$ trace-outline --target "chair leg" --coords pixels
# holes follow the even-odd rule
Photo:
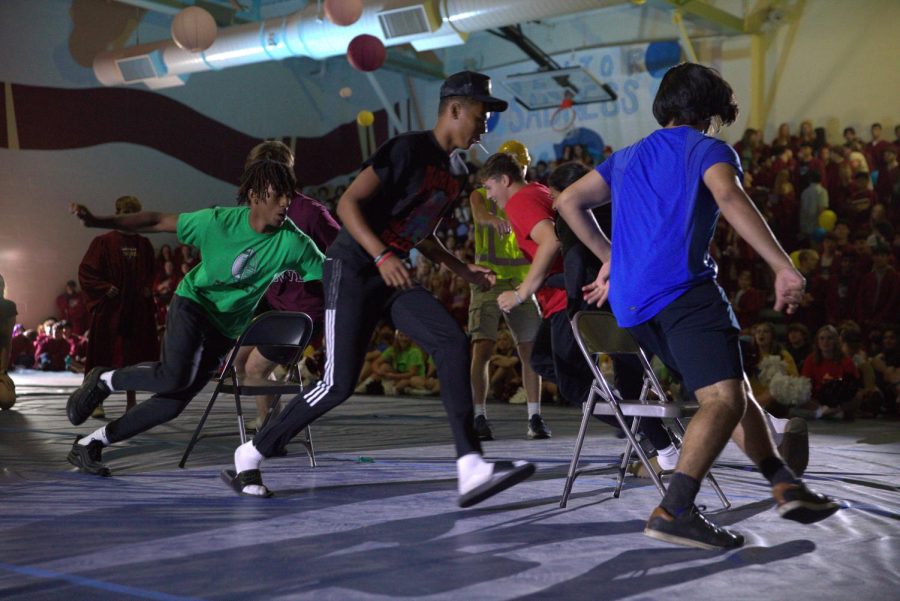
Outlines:
[[[201,431],[217,397],[221,383],[221,382],[216,387],[213,394],[210,399],[200,421],[197,426],[188,445],[185,450],[181,459],[178,465],[180,468],[184,468],[187,460],[198,440]]]
[[[573,454],[564,488],[563,494],[560,501],[560,508],[565,508],[573,486],[575,478],[577,477],[577,466],[585,438],[588,425],[593,413],[593,410],[596,404],[596,392],[592,389],[588,399],[583,406],[583,415]]]
[[[267,425],[273,416],[275,408],[280,402],[281,394],[275,396],[270,406],[267,411],[266,415],[262,423],[259,428],[260,432]]]
[[[306,430],[306,436],[307,450],[309,457],[310,467],[317,467],[317,466],[313,441],[310,428],[308,425],[305,430]]]
[[[627,425],[621,410],[618,405],[614,405],[615,415],[627,437],[630,443],[638,455],[641,462],[648,471],[651,478],[659,491],[661,495],[665,496],[665,488],[656,472],[652,469],[652,465],[643,449],[636,440],[635,436]]]
[[[632,444],[630,439],[626,439],[626,445],[619,468],[616,487],[614,491],[614,498],[619,498],[624,482],[625,475],[627,471],[627,467],[632,455]],[[636,434],[637,434],[640,422],[640,417],[635,417],[632,423],[631,430],[632,436],[636,439]]]
[[[245,444],[247,442],[247,438],[244,420],[242,412],[242,407],[240,398],[240,394],[235,387],[235,391],[234,393],[239,435],[241,444]]]

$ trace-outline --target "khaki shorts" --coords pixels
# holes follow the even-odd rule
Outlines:
[[[502,313],[497,303],[498,296],[505,291],[512,291],[520,283],[514,280],[498,280],[495,286],[486,292],[475,286],[471,286],[471,295],[468,324],[471,341],[486,340],[496,341],[499,324],[501,317],[506,321],[516,344],[534,341],[541,323],[541,319],[535,303],[532,299],[527,300],[507,314]]]

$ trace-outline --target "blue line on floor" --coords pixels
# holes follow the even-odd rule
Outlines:
[[[19,566],[0,562],[0,569],[35,577],[62,580],[75,584],[108,591],[126,594],[141,598],[163,601],[190,601],[196,598],[178,596],[121,585],[92,579],[74,575],[54,572],[38,568]]]

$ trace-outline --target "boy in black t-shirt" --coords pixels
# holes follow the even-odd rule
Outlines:
[[[485,462],[473,424],[473,410],[469,371],[469,346],[465,334],[439,301],[412,279],[405,257],[413,246],[432,261],[443,263],[458,276],[485,289],[494,285],[494,275],[488,268],[461,263],[433,236],[436,226],[458,198],[467,176],[466,165],[453,150],[472,146],[485,131],[489,112],[506,110],[507,103],[490,95],[490,79],[482,74],[465,71],[450,76],[441,87],[438,122],[432,131],[410,132],[389,140],[363,165],[363,169],[338,202],[337,214],[345,226],[328,250],[323,275],[326,304],[325,329],[326,364],[322,380],[297,397],[252,440],[235,451],[235,471],[225,470],[222,477],[239,493],[254,496],[269,496],[258,469],[263,459],[272,456],[307,425],[351,396],[364,360],[367,344],[379,319],[388,311],[394,324],[434,358],[441,386],[441,397],[448,415],[458,455],[459,505],[467,508],[531,476],[535,466],[526,462]]]

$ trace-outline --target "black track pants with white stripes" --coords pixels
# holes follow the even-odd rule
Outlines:
[[[448,416],[458,457],[473,452],[481,453],[481,447],[474,430],[472,397],[469,371],[470,353],[468,340],[461,328],[432,294],[420,286],[407,290],[396,290],[386,285],[374,265],[356,266],[340,259],[328,258],[324,264],[323,281],[325,292],[325,328],[326,365],[323,378],[296,397],[254,438],[253,444],[262,455],[270,457],[313,421],[351,396],[358,380],[370,339],[380,317],[387,311],[396,327],[405,333],[434,359],[441,386],[441,398]]]

